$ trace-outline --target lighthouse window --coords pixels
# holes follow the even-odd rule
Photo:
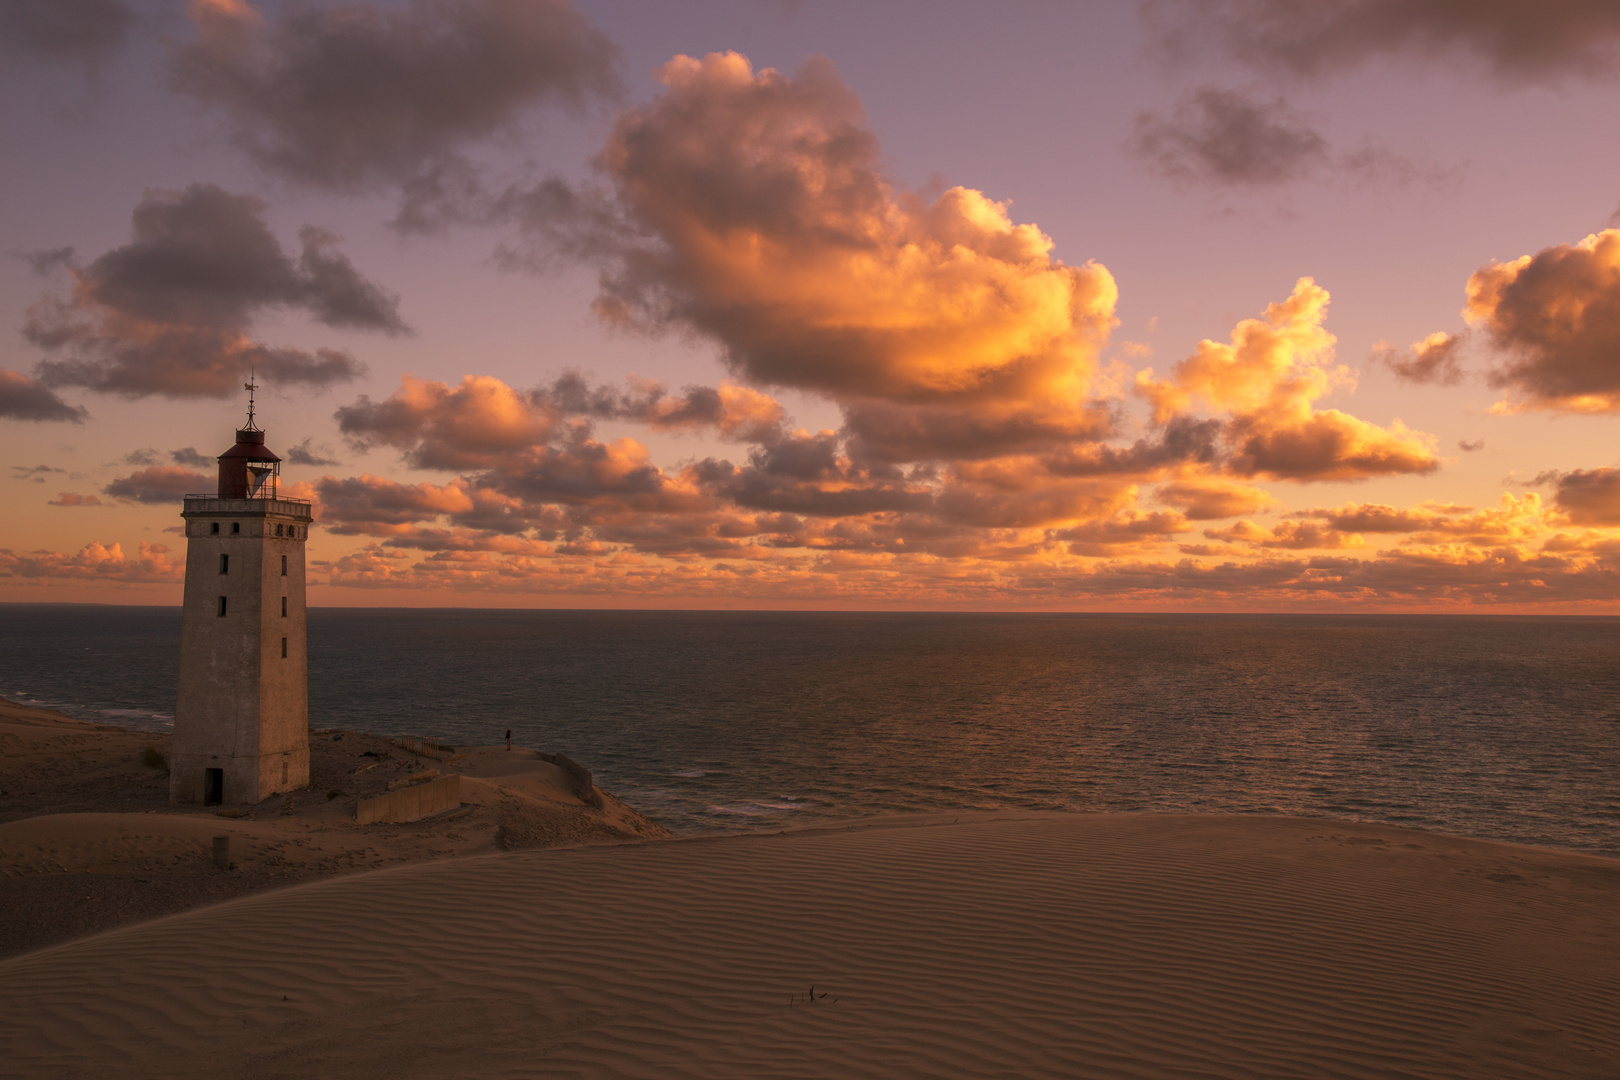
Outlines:
[[[283,618],[287,617],[288,611],[288,597],[281,597],[281,615]]]
[[[275,529],[275,533],[278,537],[283,535],[284,526],[281,524],[277,524]]]
[[[281,555],[281,576],[287,576],[288,571],[287,568],[287,555]]]
[[[233,522],[231,526],[231,533],[235,535],[240,533],[240,523],[235,523]]]
[[[287,637],[281,637],[281,658],[287,658],[288,654],[288,641]]]
[[[218,599],[218,616],[223,617],[227,615],[227,597],[222,595]]]
[[[218,522],[211,523],[211,529],[210,531],[212,535],[218,535],[220,532],[220,526]]]
[[[229,570],[229,554],[221,554],[220,559],[220,574],[228,574]]]

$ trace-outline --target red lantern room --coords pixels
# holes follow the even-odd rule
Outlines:
[[[255,424],[253,392],[257,389],[256,383],[251,381],[243,387],[251,391],[247,426],[236,431],[237,443],[218,458],[218,497],[224,499],[276,499],[280,458],[265,447],[265,432]]]

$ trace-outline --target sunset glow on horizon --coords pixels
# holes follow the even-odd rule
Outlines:
[[[639,13],[599,3],[427,0],[410,3],[62,2],[55,22],[36,4],[0,0],[8,142],[0,424],[6,513],[0,525],[0,602],[178,603],[184,564],[180,496],[209,490],[256,370],[269,448],[284,457],[282,494],[314,501],[309,599],[319,605],[1620,614],[1620,153],[1604,135],[1620,112],[1620,13],[1486,1],[1466,20],[1440,2],[1292,3],[1125,1],[1094,10],[713,3]]]

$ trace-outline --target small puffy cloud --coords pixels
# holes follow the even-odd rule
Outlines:
[[[1138,513],[1100,519],[1052,532],[1051,539],[1065,542],[1070,554],[1094,557],[1106,557],[1151,546],[1191,529],[1186,519],[1178,513],[1158,511],[1149,513]]]
[[[459,387],[406,375],[400,390],[379,403],[366,396],[336,411],[339,428],[359,449],[383,444],[403,451],[411,464],[424,468],[449,469],[483,468],[525,453],[551,439],[561,422],[557,413],[533,395],[520,392],[492,376],[466,376]]]
[[[1205,536],[1211,539],[1269,549],[1330,550],[1364,547],[1366,542],[1358,535],[1311,522],[1283,521],[1274,528],[1267,528],[1243,519],[1227,529],[1204,529]]]
[[[344,479],[325,477],[315,484],[321,517],[331,531],[340,535],[389,535],[403,531],[417,522],[470,511],[475,506],[464,484],[435,485],[430,483],[406,484],[367,474]]]
[[[306,438],[301,442],[290,447],[287,452],[286,459],[290,464],[313,467],[327,467],[339,464],[337,460],[329,456],[323,451],[319,451],[312,447],[312,438]]]
[[[1459,354],[1464,341],[1464,336],[1437,332],[1403,350],[1382,342],[1375,345],[1371,358],[1372,362],[1388,368],[1401,382],[1454,386],[1461,382],[1464,372],[1460,363]]]
[[[1459,440],[1457,443],[1458,449],[1466,453],[1470,453],[1477,452],[1484,449],[1485,445],[1484,440]]]
[[[1480,65],[1496,77],[1510,83],[1555,83],[1567,77],[1612,77],[1620,57],[1620,10],[1609,0],[1560,0],[1556,4],[1529,0],[1167,0],[1146,0],[1142,8],[1150,28],[1173,53],[1187,53],[1214,44],[1239,60],[1263,69],[1310,77],[1353,67],[1381,56],[1399,56],[1425,62],[1444,57],[1461,57]]]
[[[1329,366],[1335,338],[1322,327],[1330,295],[1308,278],[1302,278],[1288,300],[1268,306],[1264,319],[1243,319],[1234,329],[1230,344],[1204,339],[1192,356],[1178,363],[1167,381],[1154,380],[1150,368],[1138,374],[1137,390],[1154,405],[1156,418],[1165,421],[1191,407],[1197,399],[1231,414],[1225,437],[1232,450],[1228,468],[1239,475],[1298,480],[1352,480],[1381,475],[1428,472],[1438,467],[1430,438],[1410,430],[1397,420],[1387,430],[1334,409],[1317,410],[1312,403],[1349,378],[1346,370]]]
[[[551,386],[536,393],[537,397],[565,413],[604,419],[630,420],[664,431],[710,429],[722,439],[750,442],[770,442],[782,437],[785,413],[780,403],[770,396],[753,389],[723,382],[719,387],[687,386],[678,397],[657,381],[632,378],[625,390],[606,386],[591,387],[580,375],[572,373],[559,377]]]
[[[338,249],[335,234],[310,226],[300,231],[302,250],[297,260],[287,254],[264,220],[266,206],[260,199],[199,182],[180,192],[151,189],[133,211],[134,240],[74,270],[71,297],[48,295],[30,307],[23,335],[50,355],[39,367],[43,383],[77,385],[128,396],[219,397],[239,391],[242,373],[251,365],[275,384],[321,387],[355,378],[363,368],[350,355],[327,348],[309,352],[261,345],[248,336],[255,318],[274,310],[301,310],[323,325],[396,334],[408,332],[397,311],[397,298],[362,276]]]
[[[1253,514],[1274,504],[1275,500],[1269,493],[1242,482],[1207,476],[1173,481],[1160,486],[1155,494],[1157,501],[1179,508],[1189,520],[1213,520]]]
[[[1577,244],[1559,244],[1506,263],[1493,263],[1476,271],[1468,281],[1466,317],[1483,331],[1506,362],[1490,376],[1492,384],[1509,392],[1502,410],[1524,408],[1579,413],[1611,413],[1620,411],[1620,253],[1620,230],[1612,229],[1588,236]]]
[[[103,493],[115,498],[143,503],[161,504],[177,502],[186,494],[209,492],[216,487],[216,478],[191,471],[181,466],[152,466],[138,471],[128,476],[115,479],[103,489]]]
[[[124,44],[134,17],[133,9],[123,0],[0,0],[0,43],[15,51],[50,61],[76,63],[90,73],[102,65]]]
[[[417,0],[393,10],[366,3],[282,6],[269,21],[244,0],[194,0],[191,13],[197,36],[173,50],[171,80],[174,88],[223,113],[235,142],[260,166],[294,180],[340,190],[356,190],[413,179],[426,184],[445,169],[466,168],[456,152],[470,142],[513,131],[524,109],[546,103],[578,108],[594,95],[615,93],[616,47],[565,0]]]
[[[20,480],[30,480],[37,483],[44,483],[46,478],[52,474],[60,474],[66,472],[62,468],[40,464],[35,466],[12,466],[11,471],[14,478]]]
[[[70,405],[51,389],[21,373],[0,368],[0,418],[40,422],[55,421],[82,423],[89,415],[83,406]]]
[[[1567,514],[1571,522],[1580,525],[1620,527],[1620,468],[1598,468],[1589,470],[1575,470],[1558,476],[1554,499],[1557,506]]]
[[[170,458],[175,464],[197,468],[214,468],[217,462],[217,457],[210,457],[199,452],[193,446],[170,451]]]
[[[70,492],[60,492],[57,499],[49,501],[46,505],[65,507],[86,507],[103,505],[99,497],[93,494],[87,495]]]
[[[1152,112],[1139,113],[1129,148],[1152,171],[1171,180],[1250,186],[1268,186],[1289,183],[1329,165],[1328,142],[1280,97],[1269,101],[1259,100],[1243,90],[1203,87],[1179,103],[1168,117]]]

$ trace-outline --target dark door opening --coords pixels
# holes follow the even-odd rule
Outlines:
[[[223,768],[205,768],[204,805],[220,805],[223,801]]]

